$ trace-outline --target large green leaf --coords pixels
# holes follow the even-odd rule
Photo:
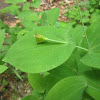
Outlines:
[[[63,79],[64,78],[71,76],[73,76],[77,74],[77,63],[75,58],[74,57],[75,52],[73,53],[72,54],[69,59],[58,67],[49,71],[49,72],[55,76],[56,76]]]
[[[0,74],[7,70],[9,68],[5,66],[3,66],[5,65],[0,65]]]
[[[87,85],[87,83],[84,79],[83,77],[79,76],[71,76],[73,77],[69,77],[62,80],[57,83],[56,82],[56,86],[55,84],[54,87],[49,91],[48,95],[47,95],[45,100],[82,100],[82,96],[83,92]]]
[[[84,56],[83,57],[81,60],[82,62],[83,63],[89,66],[95,67],[96,68],[100,68],[100,32],[99,34],[100,30],[100,22],[99,24],[100,20],[97,20],[93,23],[92,24],[88,29],[87,31],[87,35],[90,47],[89,52]]]
[[[20,100],[41,100],[33,95],[29,95],[24,97]]]
[[[26,2],[26,0],[6,0],[5,3],[13,3],[14,4]]]
[[[99,78],[100,74],[100,70],[95,70],[93,71],[89,71],[84,74],[84,75],[87,80],[88,84],[88,88],[86,90],[87,93],[96,100],[100,100],[100,76]]]
[[[1,30],[0,31],[0,49],[2,45],[4,40],[5,34],[5,30],[3,29]]]
[[[28,78],[31,85],[33,89],[34,89],[40,93],[44,93],[45,89],[45,81],[43,76],[39,74],[28,74]]]
[[[48,24],[53,25],[55,24],[58,18],[60,13],[60,9],[58,8],[54,8],[52,9],[47,11],[47,18]]]
[[[27,34],[13,45],[9,50],[8,53],[3,60],[6,62],[7,62],[16,67],[25,72],[31,73],[35,73],[44,72],[54,68],[60,65],[66,61],[69,58],[75,47],[75,45],[71,39],[70,35],[65,30],[52,27],[38,27],[40,28],[36,28],[29,34]],[[38,44],[35,37],[34,38],[34,33],[40,34],[46,37],[50,40],[54,40],[52,41],[47,41],[43,43]],[[58,42],[55,42],[56,41]]]
[[[75,49],[69,59],[58,67],[49,71],[50,73],[60,78],[65,78],[70,76],[74,76],[78,74],[78,75],[82,74],[86,71],[91,70],[91,68],[85,65],[81,62],[80,61],[80,57],[79,53],[77,49]]]
[[[79,25],[75,27],[71,32],[72,35],[74,40],[75,41],[77,45],[81,42],[82,39],[84,34],[83,27]]]

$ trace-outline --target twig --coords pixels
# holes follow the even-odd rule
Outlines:
[[[77,5],[80,15],[83,28],[84,33],[87,41],[88,47],[90,48],[89,40],[88,39],[84,25],[82,16],[79,5],[78,0],[76,0]]]

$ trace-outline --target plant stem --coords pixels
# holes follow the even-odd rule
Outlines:
[[[76,46],[76,47],[86,51],[90,51],[88,49],[78,46]]]
[[[77,5],[81,19],[82,24],[84,33],[87,41],[88,47],[90,48],[89,40],[88,39],[84,25],[82,16],[79,5],[78,0],[76,0]]]
[[[46,40],[58,43],[66,44],[66,42],[65,42],[54,40],[47,38]]]
[[[12,67],[11,68],[11,69],[20,80],[23,81],[23,80],[17,71]]]

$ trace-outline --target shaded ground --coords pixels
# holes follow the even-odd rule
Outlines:
[[[27,74],[22,72],[20,74],[23,80],[23,81],[18,78],[13,72],[14,71],[9,70],[11,71],[8,70],[7,71],[0,75],[0,100],[19,100],[23,97],[30,94],[32,91],[32,89],[28,81]]]
[[[15,77],[17,76],[13,74],[11,74],[4,72],[4,73],[0,75],[0,100],[21,100],[19,99],[26,95],[30,94],[32,89],[29,84],[28,82],[27,75],[24,73],[22,73],[22,76],[26,77],[22,79],[24,80],[22,81]],[[64,0],[59,0],[52,2],[50,2],[50,0],[48,2],[45,0],[46,1],[42,0],[41,6],[37,9],[34,10],[37,12],[43,11],[45,10],[49,10],[49,9],[57,7],[60,8],[60,15],[58,20],[61,21],[62,21],[68,22],[68,19],[63,15],[66,13],[65,9],[69,6],[70,6],[74,5],[74,1],[76,0],[68,0],[68,3],[67,0],[66,1],[65,3]],[[1,16],[0,17],[4,22],[5,23],[9,25],[9,26],[16,25],[16,21],[15,16],[13,16],[8,13],[7,13],[5,14],[4,14]],[[5,0],[0,0],[0,10],[8,6],[9,6],[9,4],[5,4],[3,1]],[[3,84],[3,81],[7,81],[5,83],[7,84]]]

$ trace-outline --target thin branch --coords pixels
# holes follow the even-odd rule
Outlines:
[[[76,47],[86,51],[90,51],[88,49],[78,46],[76,46]]]
[[[79,5],[78,0],[76,0],[77,5],[80,15],[83,28],[84,33],[87,41],[88,47],[90,48],[89,40],[88,39],[84,25],[82,16]]]

